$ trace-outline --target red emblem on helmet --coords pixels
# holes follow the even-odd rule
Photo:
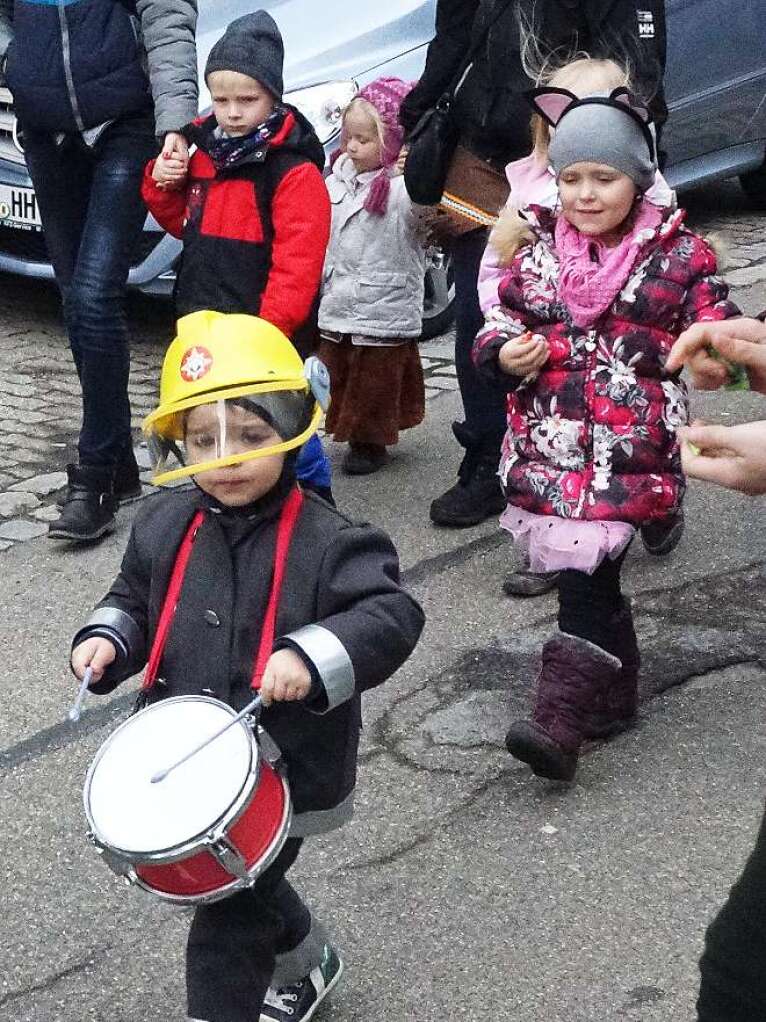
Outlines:
[[[211,368],[213,363],[213,359],[210,353],[206,348],[199,346],[195,346],[186,351],[181,361],[180,372],[182,379],[186,382],[196,382],[207,374]]]

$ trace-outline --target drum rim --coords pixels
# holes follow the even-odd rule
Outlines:
[[[203,850],[212,834],[214,840],[220,838],[230,826],[240,818],[247,806],[249,796],[259,782],[262,756],[255,733],[245,720],[239,723],[250,739],[250,759],[247,772],[239,791],[227,810],[202,831],[179,844],[160,849],[138,851],[123,849],[107,841],[100,832],[90,810],[89,798],[93,776],[106,751],[120,732],[127,728],[139,717],[169,703],[190,702],[200,702],[222,707],[234,718],[236,711],[228,704],[211,696],[188,694],[160,699],[127,718],[106,738],[97,751],[87,772],[83,790],[84,809],[92,842],[112,856],[130,865],[141,864],[152,865],[170,863],[184,860],[197,849]]]

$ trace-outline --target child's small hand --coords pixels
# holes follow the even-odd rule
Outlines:
[[[156,158],[152,172],[152,176],[161,190],[177,190],[183,187],[188,171],[188,160],[173,154],[167,155],[163,152]]]
[[[76,646],[72,652],[71,657],[72,668],[77,678],[81,681],[87,668],[91,668],[93,672],[93,681],[99,681],[107,667],[115,661],[117,654],[115,646],[108,639],[101,637],[95,637],[84,641]]]
[[[311,689],[311,675],[309,669],[298,654],[289,649],[281,649],[272,654],[267,663],[261,682],[260,694],[264,705],[269,706],[272,702],[301,700],[307,697]]]
[[[546,339],[539,335],[533,335],[529,332],[508,340],[500,349],[498,358],[500,367],[506,374],[524,377],[540,369],[548,359],[549,349]]]

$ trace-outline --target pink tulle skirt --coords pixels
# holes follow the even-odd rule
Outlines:
[[[500,517],[500,525],[513,536],[514,541],[527,556],[530,570],[534,572],[547,572],[571,569],[591,574],[606,557],[614,559],[624,551],[635,534],[635,528],[627,523],[608,521],[582,521],[531,513],[510,504]]]

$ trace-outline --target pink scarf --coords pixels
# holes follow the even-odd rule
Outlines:
[[[583,328],[591,326],[611,305],[626,283],[645,245],[654,239],[656,231],[665,216],[663,210],[644,199],[637,207],[632,229],[615,248],[611,248],[582,234],[561,214],[557,219],[555,229],[555,244],[560,266],[558,296],[570,311],[574,325]],[[599,261],[594,261],[591,256],[594,246]]]

